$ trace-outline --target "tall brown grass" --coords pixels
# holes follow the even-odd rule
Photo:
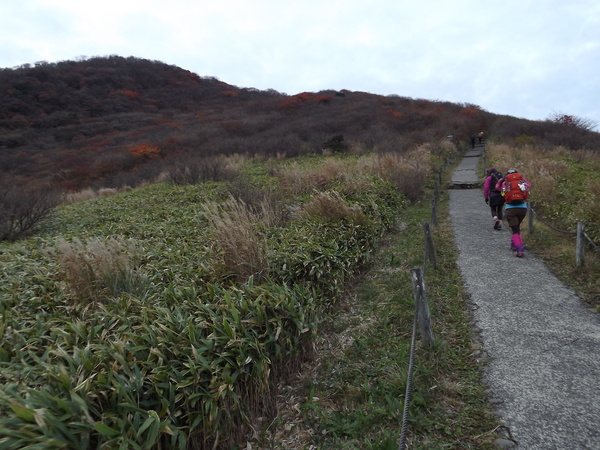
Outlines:
[[[371,186],[373,182],[369,178],[375,175],[393,184],[413,203],[421,198],[426,186],[426,182],[433,170],[432,154],[440,155],[447,152],[445,147],[441,150],[435,146],[429,145],[423,145],[404,153],[391,152],[376,154],[371,154],[359,157],[353,162],[347,160],[341,161],[334,158],[326,158],[319,167],[306,168],[297,163],[291,164],[277,171],[275,175],[282,189],[292,195],[308,194],[314,190],[324,190],[331,188],[344,193],[356,193]]]
[[[214,156],[202,157],[187,155],[179,158],[173,162],[159,175],[158,180],[166,182],[180,185],[204,183],[211,181],[223,181],[235,179],[239,171],[234,167],[232,159],[220,155]]]
[[[327,192],[318,192],[307,202],[302,207],[298,212],[301,219],[308,219],[319,220],[327,222],[338,222],[345,221],[354,224],[367,224],[369,220],[360,207],[349,205],[337,191],[331,191]]]
[[[309,193],[316,189],[321,190],[325,189],[330,186],[335,182],[343,178],[349,169],[348,164],[345,164],[332,158],[326,158],[322,164],[317,167],[309,168],[304,167],[297,163],[292,163],[277,171],[275,175],[281,188],[289,195],[300,195]]]
[[[105,239],[99,238],[90,238],[85,241],[74,239],[71,243],[61,238],[57,240],[55,248],[48,249],[47,253],[58,262],[63,273],[65,279],[77,301],[101,302],[107,298],[126,292],[139,294],[144,284],[144,278],[139,271],[140,252],[136,244],[119,237],[110,237]]]
[[[234,276],[237,281],[245,282],[252,276],[255,280],[260,279],[266,275],[268,270],[268,249],[266,237],[260,232],[261,214],[248,207],[243,201],[231,197],[222,204],[213,202],[205,204],[201,210],[210,228],[210,234],[214,241],[214,247],[218,263],[225,272]],[[262,217],[270,216],[268,205],[264,203]]]
[[[122,192],[126,192],[132,190],[131,186],[124,186],[120,188],[101,188],[99,189],[87,188],[80,191],[72,192],[68,193],[63,196],[62,203],[65,204],[72,204],[82,202],[98,197],[103,197],[108,196],[115,195]]]
[[[420,147],[405,154],[391,153],[386,153],[365,157],[360,164],[373,173],[395,185],[406,197],[409,201],[414,202],[421,198],[425,189],[426,182],[432,170],[429,147]]]
[[[233,181],[227,184],[227,191],[231,197],[245,204],[248,209],[253,211],[258,216],[259,220],[267,226],[277,226],[286,223],[289,219],[289,212],[287,206],[288,200],[282,191],[272,186],[266,186],[253,183],[245,176],[239,176]]]

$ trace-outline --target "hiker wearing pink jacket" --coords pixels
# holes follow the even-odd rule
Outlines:
[[[523,257],[524,253],[524,244],[520,232],[520,226],[526,215],[527,211],[527,201],[531,184],[515,169],[510,169],[505,176],[496,183],[496,187],[504,196],[506,208],[505,216],[506,220],[512,231],[511,245],[511,249],[516,252],[516,257]]]
[[[484,199],[491,209],[491,214],[494,221],[495,222],[493,227],[496,231],[502,229],[503,213],[503,209],[505,201],[504,197],[500,191],[496,189],[496,184],[503,176],[494,166],[486,171],[487,175],[484,185]]]

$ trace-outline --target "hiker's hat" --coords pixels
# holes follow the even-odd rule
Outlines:
[[[487,171],[488,174],[492,174],[496,172],[498,170],[494,167],[490,168]]]
[[[507,174],[517,173],[519,172],[515,169],[509,169],[507,172]]]

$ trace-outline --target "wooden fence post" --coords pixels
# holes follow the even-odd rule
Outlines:
[[[413,284],[413,290],[416,306],[416,312],[417,316],[422,338],[430,348],[434,343],[434,336],[429,308],[426,295],[423,273],[421,268],[417,268],[415,269],[411,269],[411,276]]]
[[[486,149],[484,144],[482,151],[482,157],[483,175],[486,176],[487,176],[486,159]]]
[[[527,208],[528,228],[528,233],[531,234],[534,232],[534,226],[533,207],[532,202],[528,202],[527,204]]]
[[[437,264],[435,255],[435,251],[431,235],[429,223],[425,222],[423,225],[425,237],[425,254],[423,271],[425,268],[425,264],[428,259],[432,263],[433,267],[437,269]]]
[[[585,238],[584,234],[585,230],[585,222],[577,222],[576,245],[576,266],[581,268],[584,264],[585,250]]]

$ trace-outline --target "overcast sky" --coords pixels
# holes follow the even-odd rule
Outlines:
[[[0,67],[9,68],[39,61],[53,62],[106,55],[131,56],[159,61],[189,70],[201,76],[211,76],[234,86],[276,90],[290,95],[328,89],[360,91],[383,95],[395,94],[414,98],[476,104],[489,112],[542,121],[555,113],[568,113],[600,124],[600,0],[477,0],[103,0],[90,2],[83,0],[0,0]]]

